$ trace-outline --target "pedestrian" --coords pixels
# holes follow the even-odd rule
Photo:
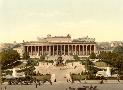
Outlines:
[[[103,78],[100,82],[100,84],[101,84],[105,83],[103,81]]]
[[[90,90],[94,89],[93,88],[92,84],[90,87]]]
[[[117,79],[119,83],[120,82],[120,78],[118,73],[117,75]]]
[[[56,82],[56,79],[53,81]]]
[[[39,80],[39,82],[39,87],[41,84]]]
[[[37,82],[36,84],[36,89],[37,87]]]
[[[5,86],[5,90],[7,89],[7,86]]]
[[[86,77],[84,81],[86,82],[83,83],[88,83],[86,81]]]

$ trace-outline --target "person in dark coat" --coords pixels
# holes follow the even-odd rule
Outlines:
[[[36,89],[38,85],[37,84],[36,82]]]

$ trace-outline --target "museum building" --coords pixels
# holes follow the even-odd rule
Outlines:
[[[63,56],[61,55],[68,56],[77,55],[81,57],[85,57],[89,56],[92,52],[96,53],[96,45],[95,38],[89,38],[88,36],[86,37],[75,39],[71,39],[71,36],[69,34],[66,36],[54,36],[54,37],[50,35],[46,35],[48,36],[45,38],[38,38],[38,40],[36,41],[24,42],[23,44],[24,52],[25,52],[29,53],[30,57],[34,57],[43,55],[52,56],[60,55]]]

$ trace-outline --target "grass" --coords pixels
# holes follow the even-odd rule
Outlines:
[[[84,75],[72,74],[71,77],[72,79],[77,80],[84,80],[86,77],[86,75]]]
[[[104,62],[95,62],[94,64],[98,67],[108,67],[108,65]]]

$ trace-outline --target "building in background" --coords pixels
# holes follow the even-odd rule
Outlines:
[[[47,35],[47,37],[45,38],[38,38],[38,41],[34,41],[26,42],[23,43],[23,48],[25,52],[29,53],[29,54],[31,58],[38,57],[42,55],[53,56],[59,56],[57,55],[64,56],[68,56],[77,55],[81,57],[88,57],[92,52],[96,53],[96,45],[95,38],[89,38],[88,36],[83,38],[74,39],[72,40],[70,35],[69,34],[66,36],[56,36],[52,37],[51,35]]]

